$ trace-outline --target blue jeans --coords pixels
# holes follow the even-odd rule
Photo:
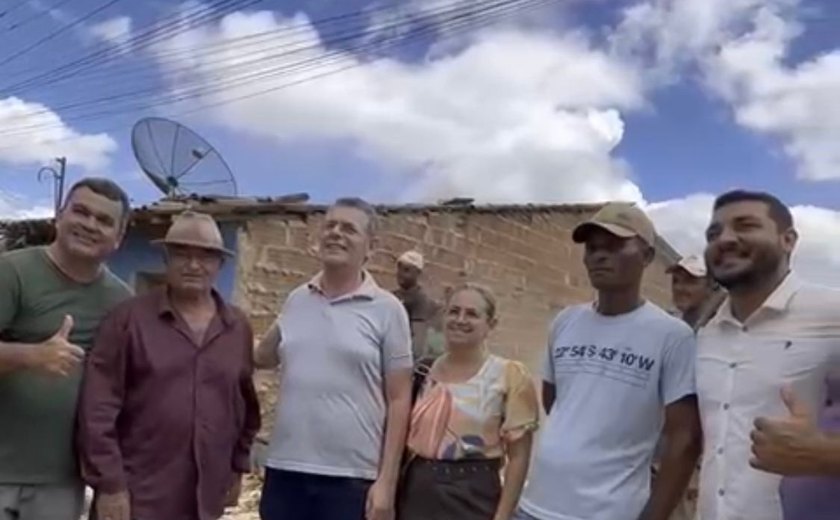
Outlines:
[[[265,477],[259,509],[261,520],[364,520],[367,494],[372,482],[367,480],[352,478],[326,476],[266,468]]]

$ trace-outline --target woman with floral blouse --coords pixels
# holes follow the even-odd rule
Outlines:
[[[402,480],[398,506],[398,520],[509,520],[518,502],[528,468],[533,434],[539,419],[539,408],[533,379],[523,364],[488,353],[486,338],[497,322],[495,298],[487,288],[473,284],[466,284],[454,289],[449,295],[443,314],[446,348],[444,354],[433,362],[424,378],[413,409],[408,442],[409,461]]]

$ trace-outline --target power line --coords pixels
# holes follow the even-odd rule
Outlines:
[[[9,14],[15,11],[24,5],[28,4],[29,0],[21,0],[21,1],[6,9],[0,12],[0,19],[4,18]]]
[[[340,29],[332,33],[323,33],[316,44],[312,44],[311,39],[277,42],[277,38],[285,33],[293,33],[304,27],[296,25],[259,33],[263,35],[269,34],[274,37],[269,47],[258,49],[251,49],[248,54],[256,57],[214,69],[214,76],[225,77],[243,69],[247,71],[256,66],[317,50],[323,47],[336,47],[358,40],[364,40],[373,34],[404,29],[414,24],[431,22],[440,19],[451,22],[453,16],[470,15],[480,11],[482,7],[492,8],[523,0],[503,0],[498,6],[489,0],[483,0],[474,4],[430,10],[421,16],[405,16],[393,22],[383,22],[378,26],[367,27],[363,31]],[[159,77],[156,67],[183,64],[168,71],[173,75],[194,72],[193,60],[156,60],[156,64],[152,64],[148,73],[144,74],[142,69],[133,74],[131,70],[121,73],[111,70],[99,70],[94,76],[108,75],[109,89],[124,84],[132,86]],[[20,117],[32,116],[51,111],[63,111],[75,109],[89,105],[158,92],[157,88],[152,87],[96,98],[92,100],[67,103],[39,111],[31,112]],[[219,43],[215,47],[228,43],[229,47],[218,49],[208,54],[222,54],[251,44],[249,36],[232,38]],[[204,67],[222,65],[231,60],[237,60],[243,56],[238,54],[232,57],[228,56],[201,62]],[[196,49],[193,59],[208,53],[203,49]],[[80,88],[83,93],[96,92],[97,88]],[[341,49],[330,53],[346,54]],[[264,55],[265,52],[275,52],[274,54]]]
[[[11,32],[36,20],[48,14],[52,11],[62,7],[73,0],[59,0],[57,3],[46,9],[37,11],[36,13],[18,22],[12,23],[7,27],[7,32]]]
[[[185,12],[179,12],[160,24],[153,23],[148,25],[126,41],[125,46],[136,50],[148,46],[161,39],[171,37],[202,24],[210,22],[222,17],[230,12],[257,4],[263,0],[215,0],[206,5],[201,5],[197,8],[189,9]],[[104,44],[98,49],[65,64],[12,84],[0,89],[4,92],[9,93],[52,83],[59,80],[69,78],[80,71],[108,61],[121,54],[114,51],[113,45]]]
[[[245,75],[240,74],[240,81],[250,81],[258,78],[253,76],[274,72],[285,74],[296,71],[302,66],[306,69],[335,57],[342,59],[350,53],[357,53],[370,50],[376,50],[377,42],[368,41],[354,47],[321,53],[313,57],[305,57],[300,61],[289,63],[280,60],[306,51],[318,50],[321,46],[332,47],[390,29],[402,29],[406,22],[403,21],[367,29],[350,34],[340,33],[335,37],[327,37],[315,44],[257,58],[227,66],[216,68],[210,76],[188,82],[182,89],[216,78],[223,80],[215,84],[214,89],[237,79],[236,72],[244,69]],[[487,0],[467,7],[463,6],[426,13],[424,17],[412,19],[424,21],[441,18],[444,22],[449,24],[461,18],[479,16],[484,11],[491,12],[502,7],[523,2],[525,0]],[[69,117],[68,112],[88,106],[141,97],[146,94],[151,95],[158,93],[158,89],[153,87],[96,98],[92,100],[65,104],[29,113],[20,117],[30,117],[54,111],[61,111],[65,117]],[[280,65],[272,69],[255,69],[270,62],[280,61]],[[121,78],[131,85],[138,83],[138,78],[123,74]],[[172,75],[193,71],[193,65],[172,71]],[[424,34],[443,27],[442,23],[425,30]],[[416,28],[411,35],[416,38],[418,34]],[[212,62],[202,64],[208,67]],[[287,45],[280,45],[281,50]],[[310,43],[308,41],[294,43]],[[97,89],[86,89],[92,91]]]
[[[354,60],[348,63],[346,59],[347,53],[321,56],[320,62],[317,58],[296,64],[296,67],[283,66],[273,69],[261,70],[206,87],[187,89],[156,97],[153,102],[137,103],[123,108],[99,111],[68,119],[76,122],[97,119],[108,116],[113,116],[194,100],[210,94],[223,93],[250,84],[258,85],[269,79],[281,78],[291,72],[304,72],[312,70],[314,74],[266,88],[199,106],[182,113],[189,113],[256,97],[321,78],[364,65],[366,62]],[[557,0],[508,0],[497,4],[499,8],[505,4],[518,4],[496,13],[495,18],[511,15],[524,9],[531,9]],[[446,36],[451,37],[457,35],[462,29],[489,24],[493,18],[484,14],[483,18],[454,20],[443,27],[448,30]],[[371,47],[378,45],[383,48],[392,47],[429,33],[431,29],[427,27],[412,31],[404,38],[391,38],[378,42],[365,44]],[[15,128],[0,132],[0,137],[30,135],[32,132],[52,126],[43,124]],[[317,70],[332,63],[337,63],[339,67],[328,70]]]
[[[67,31],[83,23],[122,0],[109,0],[109,1],[68,24],[62,26],[56,30],[46,35],[28,46],[23,48],[4,59],[0,61],[0,66],[5,65],[24,55],[45,43],[53,39]]]

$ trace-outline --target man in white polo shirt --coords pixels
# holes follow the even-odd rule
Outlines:
[[[393,513],[395,492],[410,411],[412,360],[409,321],[403,306],[395,296],[380,287],[363,267],[370,253],[376,216],[374,210],[361,199],[339,199],[326,213],[320,242],[321,272],[289,295],[278,319],[258,346],[255,363],[262,368],[280,367],[280,382],[274,429],[268,451],[260,509],[262,520],[391,520]]]
[[[695,468],[700,449],[700,429],[694,382],[695,338],[690,326],[643,298],[640,292],[644,271],[654,258],[655,228],[639,207],[612,202],[574,230],[573,241],[584,244],[584,262],[591,284],[597,291],[597,301],[568,307],[559,313],[550,327],[543,386],[543,404],[549,414],[545,428],[540,437],[527,487],[521,500],[517,520],[666,520],[677,505]],[[661,432],[666,436],[661,452],[659,477],[651,490],[651,461]]]
[[[789,387],[810,409],[819,410],[824,402],[826,376],[840,359],[840,293],[802,282],[790,269],[790,259],[798,240],[790,210],[775,197],[766,193],[734,191],[718,196],[707,232],[706,262],[713,276],[730,294],[713,319],[699,332],[697,371],[698,394],[704,433],[704,454],[701,466],[698,511],[700,520],[781,520],[783,516],[779,492],[781,477],[752,467],[750,434],[755,420],[761,416],[784,417],[787,412],[781,390]]]

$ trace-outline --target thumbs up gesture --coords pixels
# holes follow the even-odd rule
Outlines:
[[[781,390],[781,397],[788,411],[788,416],[783,418],[757,418],[754,422],[754,428],[751,434],[753,458],[749,461],[751,466],[762,471],[783,475],[807,475],[816,473],[815,465],[818,465],[820,446],[822,446],[823,435],[818,429],[814,412],[796,396],[791,387],[787,386]]]
[[[70,315],[66,315],[62,324],[58,331],[50,338],[33,348],[33,355],[32,364],[34,368],[53,375],[66,376],[81,362],[84,356],[84,351],[76,345],[70,343],[69,336],[74,324],[73,319]]]

